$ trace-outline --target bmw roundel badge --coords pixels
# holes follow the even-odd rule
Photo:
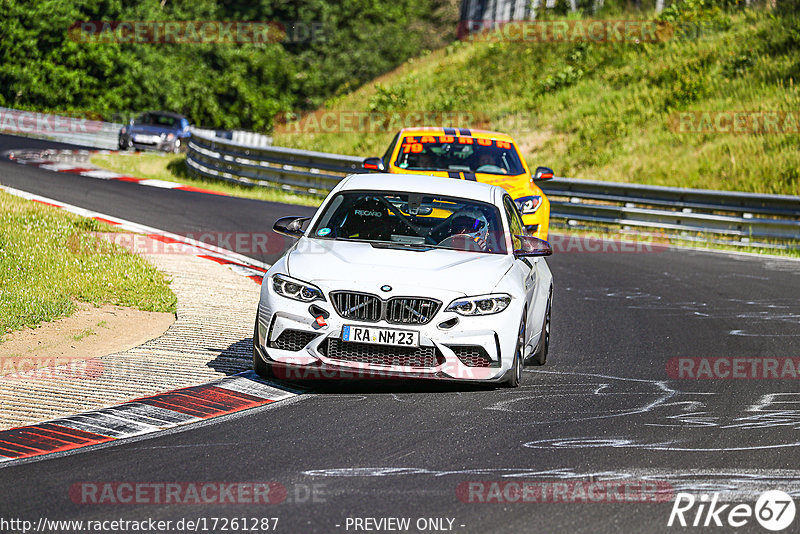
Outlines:
[[[392,290],[392,287],[389,285],[383,285],[380,289],[384,292],[388,292]]]

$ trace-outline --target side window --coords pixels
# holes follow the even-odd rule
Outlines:
[[[394,136],[394,137],[387,150],[382,158],[385,167],[388,171],[391,156],[394,150],[397,143],[399,137],[399,133]]]
[[[525,235],[524,225],[523,224],[520,216],[515,204],[509,196],[504,196],[504,206],[507,218],[508,218],[510,230],[512,235],[512,245],[515,250],[521,248],[521,241],[514,236]]]

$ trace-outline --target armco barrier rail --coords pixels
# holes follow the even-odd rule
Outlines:
[[[560,178],[541,183],[551,202],[551,218],[566,224],[600,226],[616,225],[689,234],[703,234],[713,236],[702,240],[711,240],[716,236],[740,244],[754,244],[759,240],[800,241],[800,197],[666,187]],[[187,164],[191,172],[201,177],[225,180],[249,185],[275,187],[298,192],[323,195],[337,184],[346,174],[365,172],[361,166],[362,158],[349,156],[276,147],[260,147],[237,144],[230,141],[195,135],[188,145]]]
[[[196,135],[188,142],[187,164],[191,172],[203,177],[223,180],[250,185],[277,187],[298,192],[323,195],[332,188],[347,174],[363,172],[362,165],[363,158],[334,154],[276,147],[262,147],[238,144],[221,138]]]
[[[0,107],[0,133],[5,133],[51,140],[94,148],[114,150],[118,149],[119,132],[124,124],[98,121],[79,117],[73,117],[4,108]],[[191,127],[192,135],[221,136],[234,142],[259,146],[271,146],[272,138],[258,133],[242,131],[217,131]]]
[[[78,117],[70,117],[4,108],[0,108],[0,133],[5,133],[45,139],[103,149],[118,149],[118,135],[122,124],[104,122]]]

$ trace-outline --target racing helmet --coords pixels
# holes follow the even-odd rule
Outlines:
[[[468,208],[457,212],[453,217],[451,225],[451,235],[468,235],[476,241],[485,243],[489,232],[489,227],[487,219],[484,213],[480,210],[472,208]]]

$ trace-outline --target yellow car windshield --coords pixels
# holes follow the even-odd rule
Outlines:
[[[403,170],[433,170],[495,174],[500,175],[517,175],[525,173],[524,168],[512,144],[507,141],[460,136],[432,136],[408,136],[403,139],[395,165]]]

